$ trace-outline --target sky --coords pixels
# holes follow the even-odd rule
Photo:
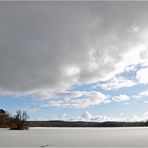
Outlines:
[[[53,2],[49,1],[39,2],[20,2],[0,1],[0,108],[7,110],[13,114],[19,109],[26,111],[30,117],[29,120],[47,120],[86,121],[96,121],[100,122],[107,121],[144,121],[148,120],[148,32],[148,2],[105,1],[91,2]]]

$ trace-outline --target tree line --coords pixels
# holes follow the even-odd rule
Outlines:
[[[117,122],[113,121],[99,122],[93,122],[75,121],[57,121],[59,120],[51,121],[27,121],[27,120],[29,117],[27,113],[25,111],[17,110],[15,115],[10,114],[8,111],[1,109],[0,110],[0,128],[10,128],[11,130],[15,129],[17,130],[21,130],[28,129],[28,127],[131,127],[144,126],[148,126],[148,121],[144,122]]]
[[[28,115],[25,111],[17,110],[15,115],[10,114],[8,111],[1,109],[0,110],[0,128],[10,128],[11,130],[15,129],[19,130],[28,129],[28,126],[26,125],[26,121],[29,117]]]
[[[117,121],[119,122],[114,121],[98,122],[94,122],[78,121],[60,121],[57,120],[53,121],[27,121],[27,125],[30,127],[135,127],[148,126],[148,121],[146,122],[121,122]]]

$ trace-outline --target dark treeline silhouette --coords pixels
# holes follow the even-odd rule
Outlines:
[[[0,110],[0,128],[9,128],[13,130],[15,129],[18,130],[28,129],[28,126],[26,125],[26,121],[29,117],[25,111],[18,110],[16,111],[16,115],[13,115],[8,112],[8,111],[1,109]]]
[[[127,127],[148,126],[148,122],[115,122],[111,121],[103,122],[92,122],[76,121],[27,121],[27,125],[30,127]]]
[[[9,112],[2,109],[0,109],[0,128],[4,128],[17,129],[21,130],[22,129],[28,129],[28,127],[133,127],[148,126],[148,121],[144,122],[116,122],[112,121],[102,122],[93,122],[75,121],[60,121],[56,120],[52,121],[27,121],[28,117],[27,113],[25,111],[21,111],[21,110],[16,111],[16,115],[11,115]]]
[[[12,119],[9,113],[9,112],[6,111],[2,109],[0,109],[0,127],[5,127],[3,128],[10,126]]]

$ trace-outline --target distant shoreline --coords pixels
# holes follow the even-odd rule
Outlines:
[[[114,121],[98,122],[93,122],[77,121],[57,121],[53,120],[55,121],[26,121],[26,125],[29,127],[147,127],[148,125],[148,121],[144,122],[118,122]]]

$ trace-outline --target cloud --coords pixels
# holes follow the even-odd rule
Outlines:
[[[58,117],[58,120],[64,120],[66,118],[66,114],[64,113]]]
[[[137,25],[132,25],[134,26],[130,26],[127,31],[127,32],[131,33],[135,33],[140,31],[140,27]]]
[[[85,120],[89,120],[93,117],[92,116],[88,111],[82,114],[82,118]]]
[[[144,97],[147,97],[148,95],[148,90],[145,90],[143,91],[138,94],[133,96],[133,98],[139,98],[137,99],[141,98],[140,99]]]
[[[86,83],[97,82],[100,80],[104,80],[109,79],[116,74],[123,72],[128,65],[132,63],[136,64],[139,63],[145,54],[139,54],[143,51],[140,47],[147,48],[148,30],[147,26],[148,22],[147,14],[148,12],[147,6],[143,5],[145,2],[135,3],[125,2],[125,6],[118,2],[86,2],[84,3],[80,2],[73,3],[74,6],[68,2],[25,2],[21,3],[17,2],[1,2],[2,4],[0,11],[0,61],[0,90],[9,94],[19,92],[34,92],[42,90],[68,88],[73,85],[81,82]],[[137,57],[134,49],[138,47],[141,51],[139,51]],[[146,62],[147,57],[145,57]]]
[[[132,121],[148,121],[148,111],[145,112],[141,115],[134,115],[131,120]]]
[[[143,68],[138,71],[137,72],[136,77],[139,82],[140,83],[144,84],[148,84],[148,68]]]
[[[134,52],[137,47],[141,48],[143,44],[145,49],[147,47],[148,29],[147,27],[148,21],[147,15],[148,11],[147,6],[144,2],[136,3],[126,2],[122,3],[114,2],[76,2],[72,3],[66,2],[21,2],[23,3],[15,2],[0,2],[2,5],[0,11],[0,73],[0,91],[7,93],[12,93],[21,92],[19,93],[34,92],[49,89],[66,89],[73,85],[81,82],[86,83],[98,82],[100,80],[104,80],[109,79],[116,74],[124,71],[129,64],[127,58],[126,58],[128,54],[129,60],[132,60],[129,53]],[[139,58],[138,62],[140,62],[141,58],[138,53]],[[131,62],[136,63],[137,59]]]
[[[75,117],[74,117],[68,120],[77,121],[85,121],[98,122],[113,121],[128,121],[128,118],[121,117],[119,116],[120,117],[115,117],[104,115],[93,115],[89,112],[87,111],[83,113],[79,116]]]
[[[41,108],[23,108],[23,110],[25,110],[28,114],[28,112],[31,113],[36,113],[41,110],[39,109]],[[21,109],[22,109],[22,108],[21,107]]]
[[[109,103],[108,97],[103,94],[99,92],[93,91],[86,92],[86,91],[79,92],[75,91],[77,92],[66,92],[60,93],[56,95],[56,98],[52,98],[57,100],[51,100],[46,104],[41,105],[42,108],[47,108],[51,106],[55,107],[72,108],[78,109],[81,108],[86,108],[91,106],[98,105],[102,103]]]
[[[83,113],[79,116],[68,119],[66,120],[79,121],[85,121],[100,122],[111,121],[128,122],[143,121],[147,121],[148,119],[148,111],[145,111],[143,114],[139,115],[133,115],[129,117],[125,117],[121,116],[124,114],[122,113],[121,112],[120,116],[115,116],[99,115],[93,115],[87,111]]]
[[[83,112],[79,114],[73,116],[69,116],[65,113],[58,115],[53,116],[49,116],[47,113],[46,116],[35,119],[38,120],[56,120],[73,121],[84,121],[97,122],[114,121],[123,122],[121,121],[126,122],[144,121],[147,121],[148,119],[148,111],[145,111],[144,113],[137,115],[131,115],[127,117],[123,115],[125,114],[121,112],[120,114],[115,116],[115,115],[113,116],[109,115],[105,115],[97,114],[95,115],[87,111],[85,112]]]
[[[130,97],[126,95],[122,94],[122,95],[112,97],[112,100],[116,102],[120,102],[129,101],[130,99]]]
[[[78,98],[82,96],[82,94],[83,96],[85,92],[81,91],[67,91],[69,90],[65,91],[67,90],[59,91],[55,91],[46,90],[38,92],[38,95],[37,96],[42,99],[52,99],[50,98],[56,99],[63,98],[64,100],[68,100],[74,98]],[[87,95],[87,92],[86,93]]]
[[[91,118],[96,120],[95,121],[103,122],[106,121],[118,121],[122,122],[123,121],[127,122],[142,121],[147,121],[148,119],[148,111],[145,111],[143,114],[139,115],[134,115],[130,117],[123,117],[122,115],[115,117],[108,116],[104,115],[103,116],[97,115],[94,119],[94,117]]]
[[[146,91],[140,92],[139,96],[144,97],[144,96],[148,96],[148,90],[144,90]]]
[[[108,90],[117,89],[127,87],[131,87],[137,84],[136,83],[136,82],[133,81],[125,78],[123,77],[115,77],[111,79],[107,82],[106,83],[102,83],[100,86],[105,89]]]
[[[148,102],[147,100],[143,102],[145,103],[146,105]]]

